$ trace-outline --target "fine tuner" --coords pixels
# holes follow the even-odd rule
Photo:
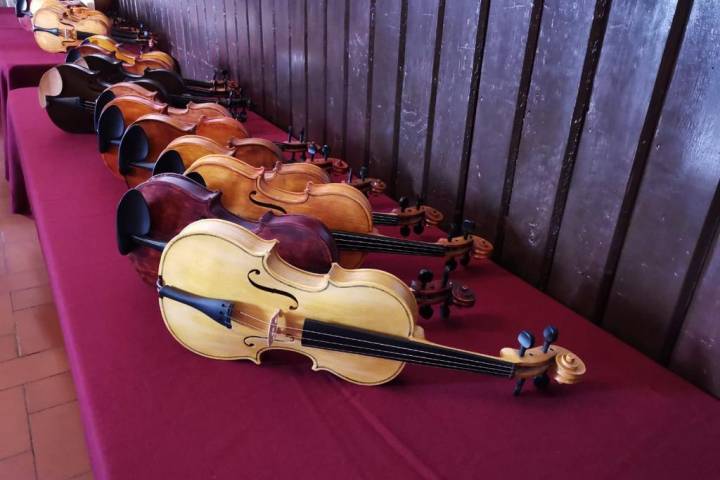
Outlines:
[[[276,254],[276,242],[263,240],[242,227],[222,220],[205,219],[191,224],[167,244],[161,258],[157,285],[161,311],[166,325],[175,339],[191,351],[210,358],[225,360],[246,359],[260,365],[263,352],[272,349],[290,350],[305,355],[313,361],[313,370],[326,370],[347,381],[362,385],[376,385],[388,382],[400,374],[406,363],[438,367],[520,380],[546,377],[562,384],[577,383],[586,371],[581,359],[565,348],[550,344],[555,340],[549,336],[543,347],[532,348],[521,341],[521,349],[503,348],[497,357],[433,343],[425,339],[423,330],[416,326],[417,304],[409,288],[391,274],[372,269],[346,270],[335,263],[328,274],[314,274],[292,267]]]

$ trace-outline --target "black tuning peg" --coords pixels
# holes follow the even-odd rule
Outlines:
[[[517,338],[520,345],[518,352],[519,357],[524,357],[527,349],[534,347],[535,340],[533,334],[527,331],[521,331]],[[525,382],[525,378],[522,378],[517,381],[512,395],[518,396],[521,392]]]
[[[450,266],[451,265],[446,265],[443,272],[442,283],[442,288],[448,287],[447,286],[449,282],[449,276],[451,271],[455,269]]]
[[[415,234],[419,235],[423,233],[425,226],[425,221],[421,220],[413,226],[413,230]]]
[[[467,219],[463,221],[462,226],[462,232],[465,239],[466,239],[474,232],[475,228],[475,222]]]
[[[317,153],[317,146],[313,141],[308,147],[308,152],[310,155],[311,160],[314,160],[314,158]]]
[[[403,196],[399,198],[398,203],[400,207],[401,211],[403,211],[408,208],[409,204],[409,201],[407,197]]]
[[[433,314],[433,310],[432,306],[428,304],[425,304],[420,306],[419,311],[419,313],[423,319],[429,319]]]
[[[559,333],[557,327],[551,325],[546,327],[543,331],[544,343],[543,342],[542,352],[546,354],[551,344],[557,340]]]
[[[450,240],[454,237],[456,232],[457,226],[455,223],[452,223],[448,231],[447,239]]]
[[[329,156],[330,152],[330,149],[328,145],[326,144],[324,144],[321,150],[323,156],[325,160],[327,160]]]
[[[288,142],[292,142],[293,138],[293,128],[291,124],[287,129],[288,135]]]
[[[554,343],[557,339],[559,334],[558,329],[554,326],[550,325],[543,330],[544,344],[543,342],[542,351],[543,353],[547,353],[552,343]],[[542,373],[544,374],[534,377],[533,382],[536,388],[540,390],[546,389],[550,381],[547,373]]]
[[[367,178],[368,172],[368,167],[363,165],[359,170],[358,172],[360,180],[363,181]]]
[[[433,280],[434,275],[432,271],[428,269],[422,269],[419,271],[418,278],[419,282],[420,280],[420,287],[421,289],[425,289],[426,285]]]

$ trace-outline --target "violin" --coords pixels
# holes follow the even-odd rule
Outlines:
[[[520,349],[504,348],[497,357],[437,344],[426,340],[422,328],[417,325],[417,304],[409,288],[398,278],[386,272],[370,269],[346,270],[335,263],[327,274],[305,272],[285,262],[277,253],[278,242],[264,240],[239,225],[217,219],[204,219],[189,225],[166,245],[161,257],[157,286],[160,308],[166,326],[176,340],[191,351],[210,358],[226,360],[249,360],[260,365],[263,352],[274,349],[293,351],[312,359],[314,370],[325,370],[344,380],[361,385],[384,384],[400,374],[406,363],[410,363],[484,374],[518,380],[514,391],[518,395],[526,379],[535,378],[538,385],[547,384],[551,378],[562,384],[578,383],[587,369],[581,359],[565,348],[554,344],[558,336],[556,327],[545,328],[543,346],[533,348],[534,338],[528,331],[520,333]]]
[[[220,202],[221,193],[211,191],[186,177],[174,174],[161,174],[153,177],[125,193],[118,205],[116,218],[118,247],[121,254],[128,256],[143,280],[151,284],[156,282],[160,255],[166,243],[191,222],[204,218],[217,218],[241,225],[262,238],[279,240],[278,253],[284,260],[304,270],[321,273],[327,272],[333,262],[337,261],[338,251],[331,235],[320,221],[306,216],[294,215],[276,216],[270,211],[256,222],[238,217],[226,210]]]
[[[269,210],[283,214],[302,214],[311,216],[323,222],[331,231],[340,250],[339,263],[349,269],[360,266],[367,253],[374,252],[442,257],[453,262],[459,257],[462,264],[467,265],[471,258],[481,259],[488,258],[493,249],[492,245],[480,237],[471,235],[474,224],[468,221],[463,223],[463,236],[443,238],[434,243],[398,239],[377,234],[374,228],[371,207],[366,197],[356,189],[346,184],[338,183],[316,184],[308,183],[303,191],[289,191],[274,187],[265,175],[264,169],[253,167],[232,157],[217,155],[208,155],[194,162],[185,174],[201,181],[210,189],[224,192],[221,201],[228,210],[243,218],[259,218]]]
[[[61,129],[71,133],[90,133],[95,131],[95,113],[97,109],[96,104],[101,94],[115,83],[117,79],[108,79],[102,76],[100,72],[87,69],[78,65],[65,63],[49,69],[41,78],[38,90],[41,106],[45,108],[53,123]],[[186,92],[177,74],[166,70],[148,70],[141,76],[134,76],[128,80],[147,91],[154,92],[158,101],[165,102],[175,107],[184,107],[191,101],[199,103],[213,101],[231,109],[243,104],[245,100],[231,96],[203,97]],[[112,92],[101,99],[105,103],[115,97],[116,93]]]
[[[205,136],[221,143],[228,143],[233,139],[248,138],[248,133],[244,126],[238,120],[228,117],[201,118],[194,122],[186,122],[167,115],[157,114],[148,114],[140,117],[126,129],[120,140],[116,138],[98,137],[101,151],[105,148],[104,160],[109,169],[117,176],[124,178],[129,187],[135,186],[151,176],[154,163],[158,156],[173,139],[189,134]],[[110,155],[110,151],[106,147],[117,144],[117,155]]]
[[[187,177],[170,173],[154,176],[124,194],[117,207],[116,220],[118,249],[122,255],[127,255],[143,281],[152,285],[156,282],[160,256],[167,242],[192,222],[205,218],[216,218],[236,223],[265,239],[278,241],[278,253],[288,263],[304,270],[317,273],[327,273],[338,258],[338,250],[331,234],[322,223],[310,217],[299,215],[288,215],[276,216],[270,210],[257,222],[235,216],[222,206],[220,199],[221,193],[212,191]],[[422,270],[418,281],[412,283],[411,288],[418,302],[420,315],[425,318],[432,316],[432,305],[441,304],[442,318],[448,318],[450,305],[468,307],[474,305],[474,294],[468,287],[453,284],[448,277],[450,268],[446,267],[442,282],[432,280],[432,271]]]
[[[32,30],[38,46],[45,51],[53,53],[64,52],[68,49],[77,46],[86,38],[93,35],[109,35],[111,22],[103,14],[91,14],[87,8],[56,5],[41,8],[35,12],[32,18]]]
[[[123,48],[112,38],[99,35],[95,35],[86,39],[79,45],[69,50],[66,59],[66,63],[75,63],[82,66],[89,67],[83,57],[90,55],[102,55],[112,57],[116,60],[120,61],[123,68],[126,72],[141,75],[147,68],[163,69],[177,71],[177,65],[173,58],[165,52],[157,51],[134,53]]]

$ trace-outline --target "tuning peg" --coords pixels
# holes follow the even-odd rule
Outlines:
[[[457,230],[457,225],[454,223],[452,223],[448,231],[447,239],[450,240],[455,236],[456,228]]]
[[[364,166],[360,167],[359,172],[358,172],[360,180],[364,182],[367,177],[368,173],[368,167],[363,165]]]
[[[527,349],[533,347],[535,341],[534,337],[531,332],[525,331],[521,331],[517,338],[520,345],[518,352],[519,357],[524,357]],[[525,378],[517,380],[513,395],[517,396],[520,394],[525,382]]]
[[[418,196],[417,200],[416,201],[416,207],[419,208],[424,204],[424,199],[422,196]]]
[[[551,344],[557,340],[559,333],[557,327],[551,325],[546,327],[543,331],[544,343],[543,342],[542,352],[546,354]]]
[[[346,179],[346,183],[351,183],[352,179],[352,177],[353,171],[351,167],[348,170]]]
[[[326,144],[324,144],[321,150],[323,156],[326,161],[329,158],[330,150],[329,146]]]
[[[418,235],[422,234],[424,230],[425,226],[425,221],[421,220],[413,226],[413,231]]]
[[[419,272],[418,277],[419,282],[420,280],[421,289],[425,289],[427,284],[433,280],[434,275],[432,271],[428,269],[421,269]]]
[[[450,316],[450,307],[449,303],[445,302],[441,305],[440,309],[441,313],[441,317],[443,320],[447,320]]]
[[[475,222],[468,219],[467,219],[463,221],[462,226],[462,232],[465,239],[466,239],[474,232],[475,228]]]
[[[451,271],[455,269],[450,266],[451,265],[446,265],[443,272],[442,283],[441,282],[442,288],[443,288],[447,287],[449,280],[449,276]]]
[[[398,203],[400,207],[401,211],[401,212],[406,210],[407,209],[409,205],[409,201],[407,197],[403,196],[399,198]]]
[[[313,141],[308,147],[308,152],[310,155],[311,161],[315,159],[314,158],[317,153],[317,146]]]
[[[302,128],[299,135],[299,140],[301,143],[305,141],[305,128]]]
[[[419,311],[420,316],[425,319],[429,319],[433,315],[433,311],[432,306],[428,304],[425,304],[420,306]]]
[[[288,135],[288,142],[291,142],[293,139],[293,128],[291,124],[287,129]]]

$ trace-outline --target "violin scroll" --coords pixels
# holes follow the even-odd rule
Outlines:
[[[421,269],[416,280],[411,281],[411,289],[415,296],[419,309],[419,313],[422,318],[429,319],[433,314],[433,310],[432,305],[441,304],[441,318],[445,320],[449,318],[451,305],[462,308],[472,307],[475,302],[475,294],[470,288],[464,285],[455,284],[449,280],[449,276],[451,268],[446,266],[441,280],[433,280],[434,275],[432,271],[428,269]]]

